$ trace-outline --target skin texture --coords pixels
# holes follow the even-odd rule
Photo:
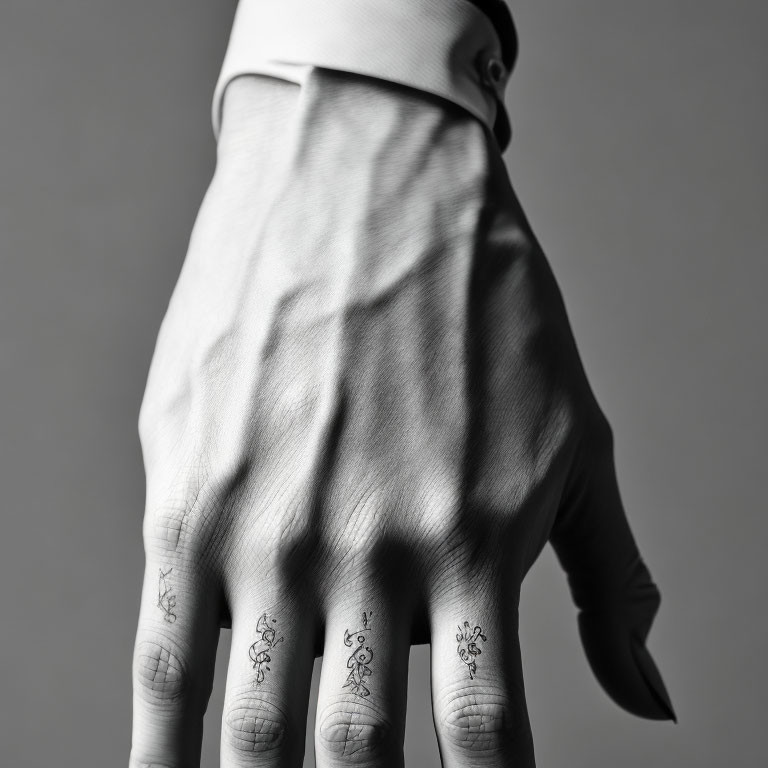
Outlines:
[[[444,766],[534,766],[517,635],[517,606],[522,579],[549,539],[570,578],[587,655],[601,684],[620,705],[641,716],[665,720],[673,716],[662,681],[643,644],[660,599],[633,541],[616,487],[610,429],[587,384],[556,282],[518,203],[494,140],[479,121],[452,104],[408,88],[354,75],[316,69],[304,87],[260,76],[237,78],[226,91],[216,170],[190,240],[189,250],[158,336],[138,423],[147,481],[144,527],[146,571],[134,661],[134,724],[131,766],[197,766],[219,626],[231,626],[233,632],[222,733],[221,766],[301,766],[312,660],[323,653],[315,738],[317,765],[401,766],[409,645],[431,641],[434,716]]]

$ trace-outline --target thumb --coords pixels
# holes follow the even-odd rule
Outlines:
[[[600,413],[600,428],[582,443],[582,450],[574,465],[550,538],[558,558],[567,574],[572,597],[580,611],[578,620],[581,639],[590,665],[599,683],[615,702],[630,713],[649,719],[677,721],[674,710],[660,674],[645,644],[649,632],[660,603],[660,593],[640,555],[625,514],[616,479],[611,428]]]

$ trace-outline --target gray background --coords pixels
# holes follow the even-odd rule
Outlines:
[[[521,59],[507,91],[515,137],[506,156],[514,185],[558,276],[591,381],[616,431],[619,476],[633,528],[665,598],[650,640],[679,714],[679,725],[644,722],[619,711],[594,683],[582,654],[564,578],[548,549],[525,582],[521,618],[526,684],[540,767],[758,766],[764,758],[767,627],[763,554],[765,547],[766,321],[762,298],[768,277],[764,225],[768,196],[767,5],[764,1],[516,2],[513,7],[521,38]],[[0,608],[0,745],[2,766],[125,766],[130,736],[130,663],[142,572],[140,529],[145,487],[136,424],[151,352],[215,158],[208,108],[234,11],[233,2],[182,0],[131,3],[112,0],[3,0],[0,12]],[[428,648],[413,650],[407,748],[409,766],[437,766],[426,687]],[[223,632],[203,765],[217,766],[217,732],[228,638]]]

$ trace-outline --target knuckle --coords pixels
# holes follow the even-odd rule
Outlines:
[[[176,552],[185,546],[190,526],[190,519],[194,512],[194,503],[177,505],[167,505],[163,507],[154,509],[145,516],[143,532],[145,547],[151,550],[157,550],[165,552]]]
[[[333,703],[326,707],[318,718],[316,734],[316,745],[318,750],[339,762],[362,763],[392,755],[399,747],[394,729],[388,720],[374,708],[365,704],[341,701]]]
[[[318,545],[319,530],[312,517],[309,500],[301,493],[294,489],[283,487],[280,492],[285,496],[283,503],[270,507],[257,508],[255,517],[259,522],[258,526],[249,525],[247,530],[238,530],[238,536],[245,548],[252,551],[257,548],[266,552],[276,565],[289,567],[302,562]]]
[[[592,428],[594,437],[593,438],[598,451],[608,455],[612,454],[614,447],[614,437],[613,430],[604,413],[599,408],[597,413],[594,419]]]
[[[212,503],[209,491],[204,482],[194,482],[190,480],[177,487],[176,492],[165,493],[162,500],[154,500],[148,505],[143,524],[143,536],[146,549],[166,553],[176,553],[190,547],[193,530],[200,524],[200,519]]]
[[[511,746],[524,732],[521,714],[511,705],[508,697],[502,694],[473,690],[464,690],[457,693],[445,701],[437,715],[440,739],[455,750],[470,752],[479,752],[499,753],[508,751]]]
[[[462,493],[455,478],[449,481],[441,478],[430,483],[419,497],[418,514],[413,516],[413,537],[421,547],[429,552],[445,551],[455,544],[461,533],[466,511],[462,501]]]
[[[137,643],[134,655],[133,676],[135,691],[146,700],[158,704],[169,704],[179,699],[187,693],[189,686],[189,674],[186,666],[179,653],[173,650],[172,645],[161,638],[144,640]]]
[[[383,533],[383,521],[392,517],[391,496],[383,485],[376,481],[356,490],[353,497],[345,504],[345,512],[329,529],[330,548],[345,559],[354,562],[365,558],[370,550],[381,541]]]
[[[231,702],[226,709],[223,721],[224,726],[222,734],[222,738],[235,753],[243,755],[253,753],[262,757],[276,754],[286,741],[289,731],[289,723],[284,713],[273,704],[263,699],[250,697],[241,697]]]
[[[212,469],[204,457],[199,457],[196,462],[185,468],[180,478],[160,489],[154,488],[148,499],[143,525],[144,548],[149,551],[194,556],[204,551],[212,538],[226,535],[229,524],[242,494],[245,490],[249,467],[247,461],[237,461]]]

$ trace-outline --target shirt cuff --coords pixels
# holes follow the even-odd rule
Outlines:
[[[321,67],[375,77],[412,87],[444,98],[462,107],[484,123],[496,138],[502,152],[506,149],[511,134],[503,98],[511,69],[503,62],[501,41],[489,17],[467,0],[293,0],[239,0],[225,57],[214,92],[212,114],[213,133],[218,140],[221,125],[223,94],[228,83],[239,75],[263,73],[302,84],[312,67]]]

